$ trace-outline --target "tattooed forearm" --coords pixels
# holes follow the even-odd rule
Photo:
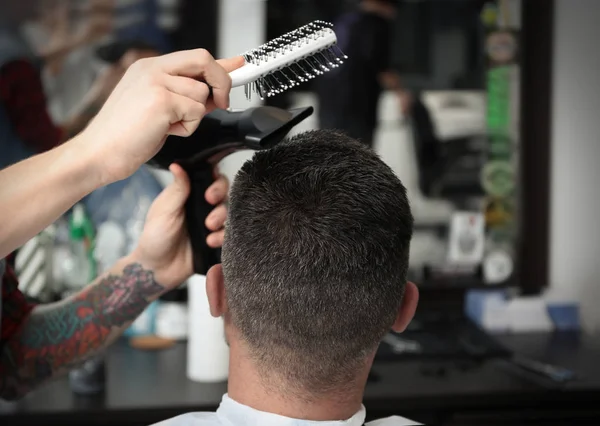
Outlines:
[[[37,307],[14,337],[4,345],[0,354],[0,399],[16,399],[39,384],[65,371],[100,351],[109,343],[115,340],[121,333],[145,308],[150,303],[166,290],[154,280],[153,273],[138,264],[130,264],[122,268],[121,274],[110,274],[102,277],[83,291],[64,301],[50,305]]]

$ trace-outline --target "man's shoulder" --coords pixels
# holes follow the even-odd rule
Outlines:
[[[185,414],[162,421],[151,426],[220,426],[221,424],[218,419],[216,413],[210,412],[196,412],[194,413],[189,413]]]
[[[417,426],[422,424],[399,416],[393,416],[386,418],[380,419],[367,423],[366,426]]]

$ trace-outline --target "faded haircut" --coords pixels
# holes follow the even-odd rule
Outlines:
[[[224,280],[230,320],[245,342],[258,365],[268,375],[274,373],[305,391],[318,395],[352,380],[393,324],[398,312],[405,287],[413,220],[405,188],[395,174],[371,149],[341,133],[325,130],[302,133],[268,150],[258,152],[242,166],[232,185],[227,229],[222,252]]]

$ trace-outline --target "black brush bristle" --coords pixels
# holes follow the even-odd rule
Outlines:
[[[245,85],[246,98],[251,99],[252,93],[257,93],[261,99],[279,94],[289,89],[339,66],[346,57],[334,43],[326,48],[316,52],[309,56],[302,57],[285,67],[275,70],[253,82]],[[244,54],[245,61],[259,66],[299,47],[331,33],[333,24],[322,21],[315,21],[272,40]]]

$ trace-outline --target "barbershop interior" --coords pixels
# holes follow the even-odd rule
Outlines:
[[[0,426],[180,426],[593,425],[600,425],[600,229],[598,225],[600,170],[600,81],[600,0],[0,0],[0,298]]]

